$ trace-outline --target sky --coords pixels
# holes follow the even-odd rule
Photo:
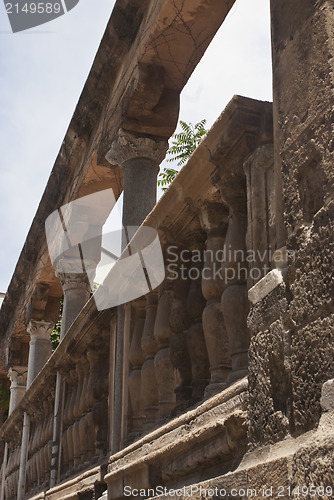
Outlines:
[[[41,26],[17,33],[12,34],[3,1],[0,5],[0,149],[1,153],[0,174],[0,231],[2,244],[0,248],[0,291],[6,291],[37,208],[67,129],[89,72],[112,10],[115,0],[80,0],[77,6],[61,17]],[[237,0],[234,6],[181,94],[180,119],[194,124],[205,118],[210,128],[233,96],[237,94],[262,100],[272,100],[272,90],[269,0]],[[105,227],[111,230],[113,223],[112,216]]]

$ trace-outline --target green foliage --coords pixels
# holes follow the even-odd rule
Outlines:
[[[191,122],[188,124],[180,119],[181,132],[173,134],[172,139],[173,137],[172,145],[167,152],[167,155],[173,156],[167,159],[167,162],[177,161],[177,167],[182,167],[187,161],[193,152],[199,144],[207,132],[205,119],[192,126]],[[179,171],[171,168],[165,167],[163,171],[159,175],[158,185],[165,191],[178,172]]]
[[[60,303],[59,318],[57,322],[53,331],[52,332],[50,337],[52,345],[52,351],[54,351],[59,344],[60,338],[61,323],[62,319],[63,305],[64,298],[62,297],[61,296]]]

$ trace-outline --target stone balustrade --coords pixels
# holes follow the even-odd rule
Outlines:
[[[248,278],[250,266],[246,259],[247,251],[257,244],[263,253],[267,248],[260,236],[259,224],[265,221],[269,228],[268,207],[263,200],[256,205],[257,183],[250,184],[252,177],[249,172],[255,169],[258,176],[267,175],[271,167],[270,147],[263,148],[257,155],[244,137],[243,127],[238,133],[247,146],[237,150],[238,167],[221,159],[220,144],[216,136],[207,138],[208,144],[196,154],[202,155],[208,146],[212,151],[208,172],[197,163],[195,153],[176,187],[184,190],[175,207],[170,204],[168,191],[144,223],[158,229],[165,262],[165,278],[158,288],[127,304],[123,309],[124,321],[119,323],[120,308],[97,311],[94,298],[88,299],[89,285],[84,277],[58,271],[65,293],[64,323],[60,344],[47,363],[28,375],[30,387],[19,392],[17,383],[13,382],[13,413],[0,431],[0,437],[15,428],[22,429],[23,416],[28,414],[30,426],[25,473],[25,490],[37,494],[51,486],[51,491],[65,485],[95,467],[106,467],[116,429],[121,429],[119,440],[122,449],[167,424],[169,420],[206,403],[247,375],[249,336],[247,325],[248,304],[247,289],[254,282]],[[8,458],[5,477],[8,498],[15,498],[20,464],[20,438],[8,440]],[[123,323],[123,357],[117,358],[117,331]],[[115,411],[117,383],[121,385],[122,401],[120,411]],[[241,99],[231,106],[235,113],[249,104]],[[255,228],[248,210],[256,210],[261,216]],[[31,323],[30,331],[47,329],[47,324]],[[31,347],[44,349],[44,339]],[[216,127],[226,127],[225,115]],[[255,106],[260,117],[263,108]],[[121,369],[116,363],[122,360]]]

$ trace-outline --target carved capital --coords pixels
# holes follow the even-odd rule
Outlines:
[[[90,284],[86,274],[82,273],[66,273],[56,271],[56,275],[60,280],[61,285],[65,293],[67,291],[71,289],[81,289],[86,290],[90,288]]]
[[[14,366],[9,369],[8,374],[8,378],[10,379],[11,383],[11,389],[15,388],[16,387],[26,387],[27,373],[27,367],[18,366]]]
[[[41,320],[39,321],[35,320],[31,320],[28,325],[27,328],[27,332],[30,334],[31,340],[40,339],[46,340],[50,341],[50,336],[54,327],[54,323],[52,322]]]
[[[117,164],[122,167],[124,163],[130,160],[138,158],[146,158],[158,165],[161,163],[165,156],[168,148],[168,142],[165,140],[157,140],[157,141],[147,137],[137,137],[121,129],[119,131],[118,137],[112,144],[112,146],[105,158],[112,164]]]

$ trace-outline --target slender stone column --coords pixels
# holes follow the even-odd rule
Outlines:
[[[56,269],[56,273],[60,280],[64,293],[63,311],[60,336],[60,341],[62,339],[73,322],[89,299],[91,288],[90,283],[87,277],[84,273],[77,273],[65,272],[65,269],[69,267],[71,263],[65,262],[63,259],[58,262]]]
[[[61,259],[57,262],[56,273],[60,280],[64,293],[63,311],[60,336],[61,341],[71,325],[89,299],[91,288],[90,281],[85,273],[75,273],[69,272],[71,268],[78,269],[78,264],[77,260]],[[61,437],[60,434],[63,403],[63,383],[61,373],[57,373],[56,391],[54,413],[54,421],[53,442],[52,459],[50,481],[50,487],[55,486],[57,480],[59,465],[59,449]],[[90,272],[94,274],[95,270],[94,265]]]
[[[9,416],[20,402],[26,391],[27,371],[27,367],[18,366],[14,366],[8,371],[8,376],[11,382],[10,391],[10,395]]]
[[[139,226],[154,206],[156,201],[157,178],[159,166],[165,156],[169,143],[165,140],[156,140],[146,137],[139,137],[121,129],[118,135],[106,157],[111,164],[117,164],[121,167],[123,174],[123,227]],[[121,432],[123,417],[122,401],[123,395],[124,322],[124,307],[119,305],[117,313],[116,348],[115,361],[115,371],[113,397],[112,435],[112,450],[113,454],[120,448]],[[126,242],[123,242],[123,249]]]
[[[224,290],[224,280],[222,276],[219,272],[224,255],[224,245],[228,222],[228,210],[223,204],[215,203],[207,203],[203,208],[200,215],[201,224],[207,235],[204,269],[202,275],[202,292],[207,301],[207,304],[203,312],[203,326],[205,338],[210,364],[210,373],[211,377],[210,382],[205,391],[205,398],[209,397],[213,395],[227,387],[227,381],[231,368],[231,363],[229,342],[224,320],[221,309],[221,297]]]
[[[27,330],[30,335],[29,360],[28,361],[27,389],[28,389],[35,378],[49,358],[52,352],[52,347],[50,339],[50,336],[54,327],[54,322],[30,320]]]
[[[121,129],[118,135],[106,157],[111,164],[117,164],[121,167],[123,175],[123,187],[124,191],[123,210],[123,224],[127,226],[136,226],[141,224],[141,223],[154,206],[156,202],[157,176],[159,171],[159,166],[165,156],[169,143],[165,140],[157,140],[147,137],[138,137]]]

